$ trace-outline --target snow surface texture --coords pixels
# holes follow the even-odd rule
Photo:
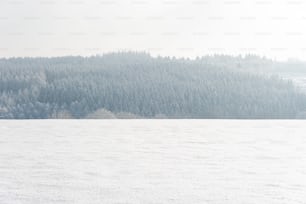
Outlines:
[[[289,203],[306,203],[306,121],[274,121],[180,120],[37,120],[35,121],[0,121],[0,204],[19,204],[78,203],[82,204],[133,203],[145,204],[150,203],[201,203],[232,204]]]

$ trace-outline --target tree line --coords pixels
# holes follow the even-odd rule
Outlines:
[[[214,56],[199,58],[193,60],[189,59],[164,57],[152,57],[146,53],[124,52],[120,53],[111,53],[99,56],[83,57],[27,58],[18,58],[0,59],[0,118],[9,119],[84,118],[224,118],[247,119],[290,119],[302,115],[306,109],[306,97],[290,81],[286,81],[274,76],[256,73],[254,67],[274,63],[266,59],[252,56],[244,57]]]

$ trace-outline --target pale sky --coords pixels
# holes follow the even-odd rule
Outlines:
[[[0,57],[33,56],[96,55],[114,51],[128,50],[149,52],[155,55],[163,55],[193,57],[209,54],[229,54],[234,55],[251,53],[276,59],[296,58],[306,60],[306,1],[297,0],[197,0],[66,0],[0,0]]]

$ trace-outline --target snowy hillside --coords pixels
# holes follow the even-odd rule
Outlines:
[[[73,203],[83,204],[88,203],[104,204],[111,203],[209,203],[228,204],[267,203],[271,204],[288,203],[292,204],[305,202],[306,178],[306,139],[305,135],[306,125],[305,121],[287,121],[191,120],[42,120],[32,121],[0,121],[0,204],[20,203],[24,204]]]
[[[212,119],[289,119],[301,118],[306,113],[306,94],[299,92],[291,81],[283,80],[276,75],[296,66],[271,61],[256,57],[235,57],[225,56],[205,57],[192,60],[188,59],[161,57],[153,57],[145,53],[123,52],[125,53],[110,53],[102,56],[80,57],[36,58],[20,58],[0,59],[0,119],[68,119],[104,119],[117,118],[122,119],[131,118]]]

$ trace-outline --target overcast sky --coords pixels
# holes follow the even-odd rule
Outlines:
[[[193,57],[199,55],[218,53],[238,55],[237,54],[255,53],[277,59],[296,58],[306,60],[306,1],[298,0],[243,0],[239,1],[233,0],[0,0],[0,57],[27,56],[45,56],[86,55],[101,54],[106,52],[122,50],[132,50],[147,51],[153,54]]]

